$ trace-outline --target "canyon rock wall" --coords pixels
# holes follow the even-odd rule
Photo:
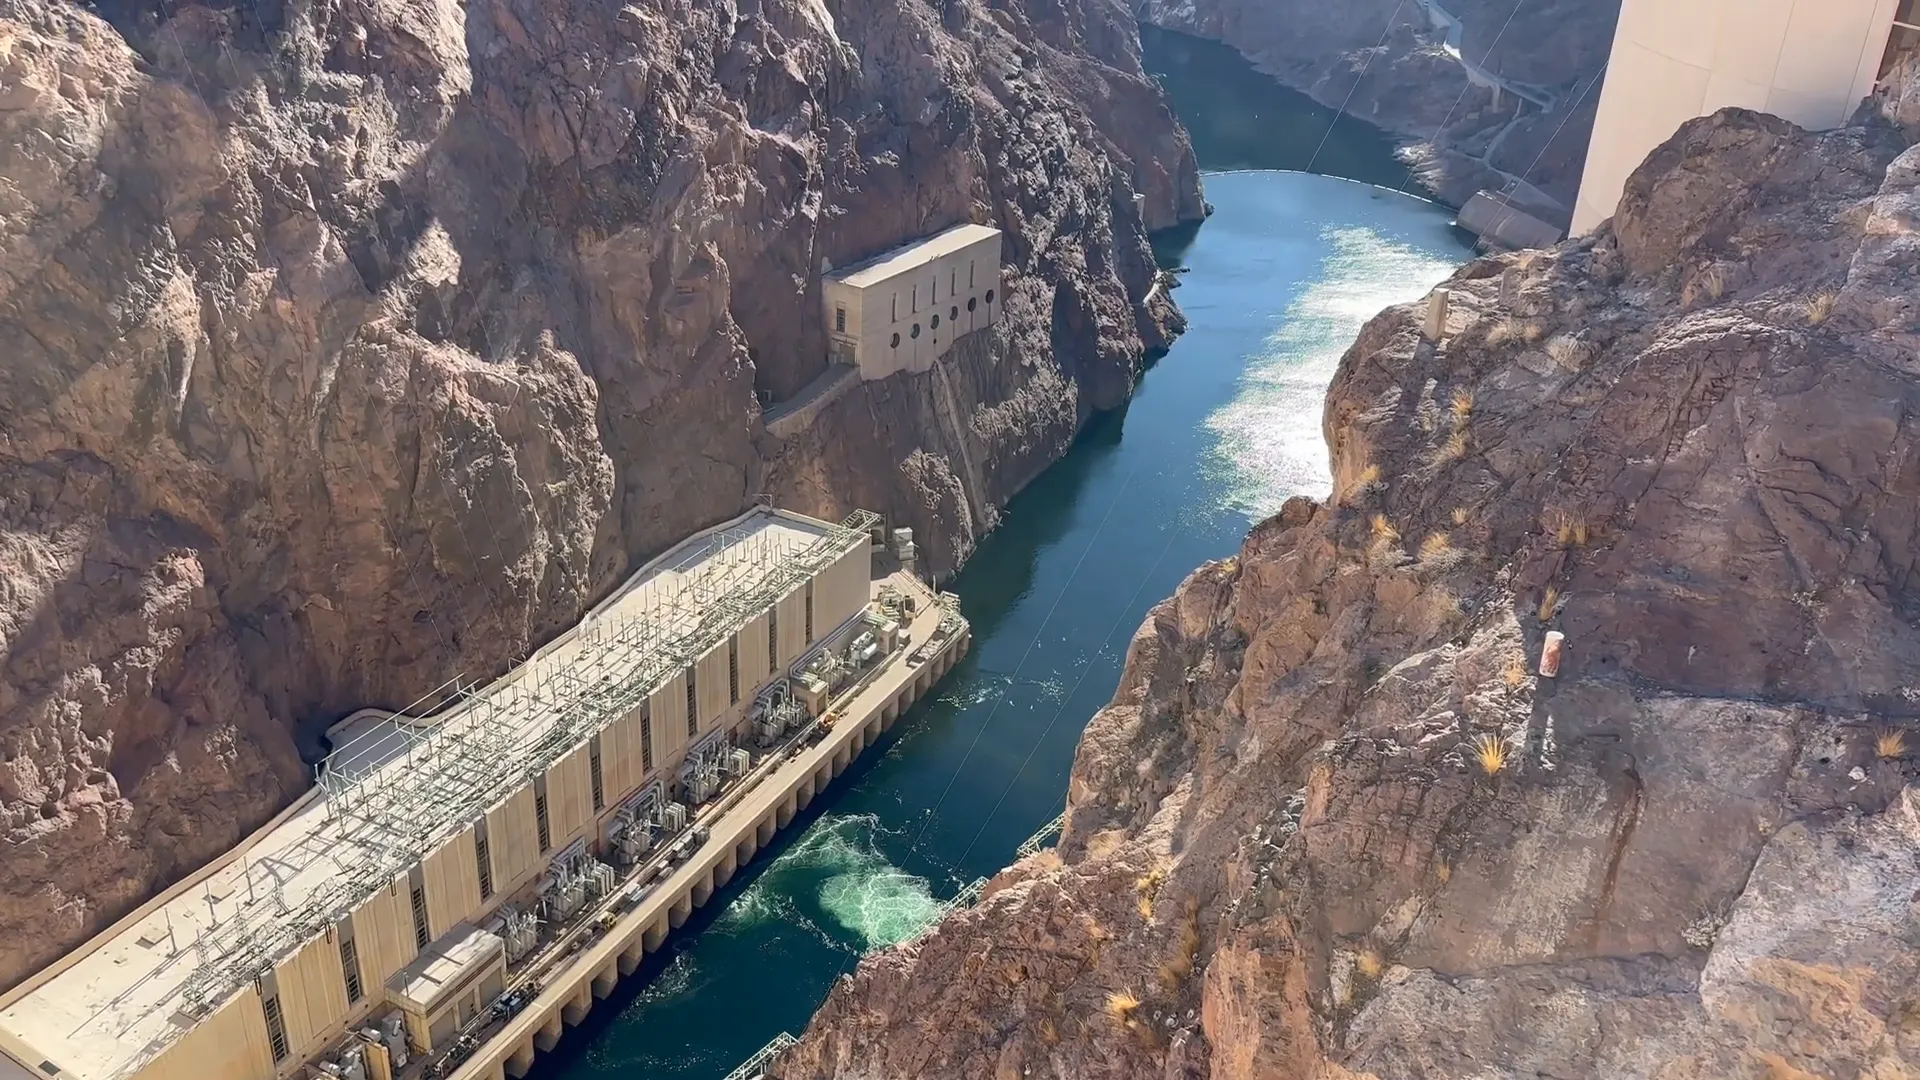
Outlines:
[[[1131,12],[1106,0],[1035,2],[821,0],[213,0],[0,0],[0,903],[0,986],[14,981],[252,829],[304,787],[326,723],[362,706],[402,707],[457,677],[483,681],[561,629],[642,558],[769,493],[793,508],[835,517],[863,505],[915,528],[935,569],[956,566],[1004,500],[1061,452],[1091,412],[1124,401],[1143,351],[1164,344],[1179,316],[1156,290],[1146,232],[1202,213],[1192,150],[1140,61]],[[969,219],[1006,229],[1005,324],[990,348],[955,370],[861,386],[790,442],[768,435],[760,416],[825,368],[818,272]]]
[[[1338,493],[1327,505],[1297,498],[1251,532],[1238,556],[1197,570],[1139,629],[1116,697],[1087,727],[1075,761],[1061,845],[1001,873],[980,902],[912,945],[871,955],[839,985],[776,1074],[785,1080],[933,1077],[1181,1078],[1656,1077],[1663,1079],[1920,1076],[1920,443],[1920,321],[1909,277],[1920,247],[1920,148],[1879,120],[1815,136],[1775,118],[1732,110],[1688,123],[1635,174],[1612,224],[1558,249],[1475,260],[1450,279],[1451,313],[1439,343],[1422,336],[1424,303],[1393,308],[1372,320],[1343,359],[1324,413]],[[1557,678],[1537,673],[1548,632],[1566,635]]]
[[[1276,80],[1403,137],[1420,180],[1441,199],[1457,207],[1482,188],[1500,189],[1510,175],[1520,177],[1571,208],[1599,98],[1598,80],[1610,53],[1620,0],[1440,0],[1440,8],[1461,24],[1460,53],[1488,72],[1550,91],[1555,107],[1545,110],[1470,84],[1463,67],[1443,49],[1444,38],[1419,0],[1357,0],[1337,5],[1300,0],[1140,0],[1140,17],[1153,25],[1230,44]]]

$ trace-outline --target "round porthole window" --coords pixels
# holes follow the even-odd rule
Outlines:
[[[956,320],[959,315],[959,309],[956,305],[950,308],[950,318]]]
[[[938,330],[940,323],[940,318],[936,312],[931,318],[931,329]]]
[[[896,348],[900,345],[901,339],[900,335],[896,332],[891,335],[891,347]]]
[[[989,305],[993,303],[995,298],[995,290],[989,289],[985,295],[985,300]]]
[[[916,323],[912,325],[910,332],[910,337],[917,339],[921,333],[921,329],[920,324]]]
[[[967,306],[967,310],[971,313],[975,311],[977,306],[977,298],[970,297]]]

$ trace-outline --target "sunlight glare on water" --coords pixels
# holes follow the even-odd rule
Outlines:
[[[1208,417],[1206,426],[1220,438],[1212,454],[1226,481],[1225,497],[1230,506],[1256,520],[1276,512],[1287,497],[1298,493],[1324,499],[1331,491],[1330,463],[1320,421],[1326,389],[1344,352],[1366,322],[1387,307],[1420,298],[1454,271],[1456,259],[1437,256],[1430,240],[1417,245],[1371,226],[1342,225],[1326,227],[1319,235],[1326,251],[1321,276],[1273,318],[1274,328],[1259,351],[1249,359],[1238,395]]]

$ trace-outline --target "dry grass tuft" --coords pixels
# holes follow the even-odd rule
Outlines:
[[[1444,531],[1436,531],[1423,539],[1418,549],[1418,556],[1421,567],[1429,571],[1443,572],[1458,566],[1466,557],[1466,553],[1454,546],[1448,533]]]
[[[1360,950],[1356,955],[1355,960],[1356,970],[1364,977],[1370,979],[1377,979],[1385,967],[1384,958],[1375,949],[1368,948]]]
[[[1059,869],[1063,866],[1063,859],[1055,848],[1046,848],[1034,855],[1030,861],[1036,871],[1044,873]]]
[[[1475,405],[1475,395],[1469,391],[1462,390],[1455,393],[1451,399],[1451,408],[1454,425],[1458,427],[1464,427],[1469,421]]]
[[[1359,473],[1341,494],[1341,503],[1349,503],[1367,497],[1382,486],[1381,478],[1382,474],[1378,465],[1370,463]]]
[[[1883,729],[1876,734],[1874,745],[1876,756],[1882,759],[1896,759],[1904,756],[1908,750],[1904,733],[1894,729]]]
[[[1150,923],[1154,917],[1156,895],[1168,876],[1168,869],[1165,864],[1158,864],[1136,881],[1137,907],[1143,920]]]
[[[1174,990],[1181,986],[1194,971],[1201,943],[1198,925],[1198,899],[1188,899],[1176,944],[1174,955],[1159,967],[1159,981],[1165,989]]]
[[[1563,547],[1585,547],[1589,538],[1589,526],[1584,514],[1562,510],[1551,516],[1550,526],[1558,543]]]
[[[1502,673],[1504,683],[1509,692],[1516,692],[1524,687],[1529,677],[1529,673],[1525,661],[1522,657],[1516,656],[1509,659]]]
[[[1039,1031],[1043,1041],[1050,1046],[1057,1045],[1059,1041],[1059,1034],[1057,1026],[1051,1017],[1042,1017],[1039,1026]]]
[[[1440,884],[1444,885],[1448,883],[1452,875],[1452,868],[1449,863],[1441,862],[1436,868],[1436,875]]]
[[[1451,520],[1455,526],[1465,526],[1471,520],[1471,513],[1468,508],[1462,507],[1457,507],[1451,513]]]
[[[1506,740],[1489,733],[1478,736],[1471,744],[1475,761],[1486,775],[1493,776],[1504,770],[1510,759],[1510,748]]]
[[[1558,366],[1569,371],[1579,371],[1584,364],[1585,351],[1579,340],[1562,334],[1548,341],[1546,348],[1548,355]]]
[[[1543,595],[1538,611],[1539,621],[1543,623],[1550,622],[1561,606],[1561,598],[1559,589],[1555,586],[1549,586]]]
[[[1437,463],[1453,462],[1463,459],[1468,455],[1471,443],[1469,432],[1463,428],[1456,429],[1436,453],[1435,459]]]
[[[1718,264],[1713,264],[1689,278],[1682,290],[1682,304],[1689,308],[1697,306],[1703,297],[1710,301],[1716,302],[1723,298],[1726,289],[1724,273]]]
[[[1375,542],[1395,543],[1399,542],[1401,535],[1384,514],[1374,514],[1371,519],[1370,526],[1372,535]]]
[[[1826,322],[1833,312],[1837,301],[1837,290],[1828,287],[1806,299],[1804,306],[1804,313],[1809,325],[1818,326]]]
[[[1140,999],[1129,991],[1123,990],[1111,993],[1106,998],[1105,1011],[1116,1020],[1124,1024],[1130,1021],[1133,1013],[1138,1009],[1141,1003]]]

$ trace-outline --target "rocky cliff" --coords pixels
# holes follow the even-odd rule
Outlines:
[[[1733,110],[1688,123],[1635,174],[1612,224],[1558,249],[1476,260],[1449,280],[1451,311],[1439,342],[1423,336],[1424,303],[1382,312],[1344,356],[1324,413],[1338,495],[1325,505],[1298,498],[1252,531],[1237,557],[1198,569],[1139,629],[1115,700],[1091,721],[1078,751],[1061,845],[1002,872],[982,900],[914,945],[874,955],[839,985],[777,1074],[785,1080],[978,1077],[1147,1078],[1659,1077],[1663,1080],[1920,1076],[1920,425],[1920,322],[1910,278],[1920,246],[1920,149],[1879,121],[1815,136],[1771,117]],[[1538,674],[1547,633],[1566,635],[1557,678]]]
[[[1549,108],[1470,83],[1465,67],[1446,50],[1449,34],[1436,24],[1429,0],[1356,0],[1338,5],[1302,0],[1139,0],[1140,17],[1155,26],[1227,43],[1281,82],[1402,137],[1420,180],[1442,200],[1458,206],[1482,188],[1500,189],[1510,176],[1522,178],[1569,207],[1577,188],[1599,95],[1598,81],[1610,52],[1620,0],[1439,0],[1440,20],[1458,23],[1458,54],[1486,73],[1543,90]]]
[[[1201,213],[1194,161],[1184,135],[1140,65],[1131,12],[1106,0],[960,0],[903,6],[886,0],[488,0],[400,3],[387,0],[0,0],[0,828],[0,986],[13,981],[250,830],[305,786],[324,725],[361,705],[400,707],[456,677],[483,680],[562,628],[641,558],[767,494],[828,517],[864,505],[915,527],[936,569],[961,561],[1004,500],[1059,454],[1091,411],[1124,401],[1143,351],[1163,343],[1178,316],[1156,290],[1146,231]],[[826,365],[818,272],[969,219],[1007,230],[1002,330],[964,366],[859,386],[786,441],[766,433],[762,406],[793,396]]]

